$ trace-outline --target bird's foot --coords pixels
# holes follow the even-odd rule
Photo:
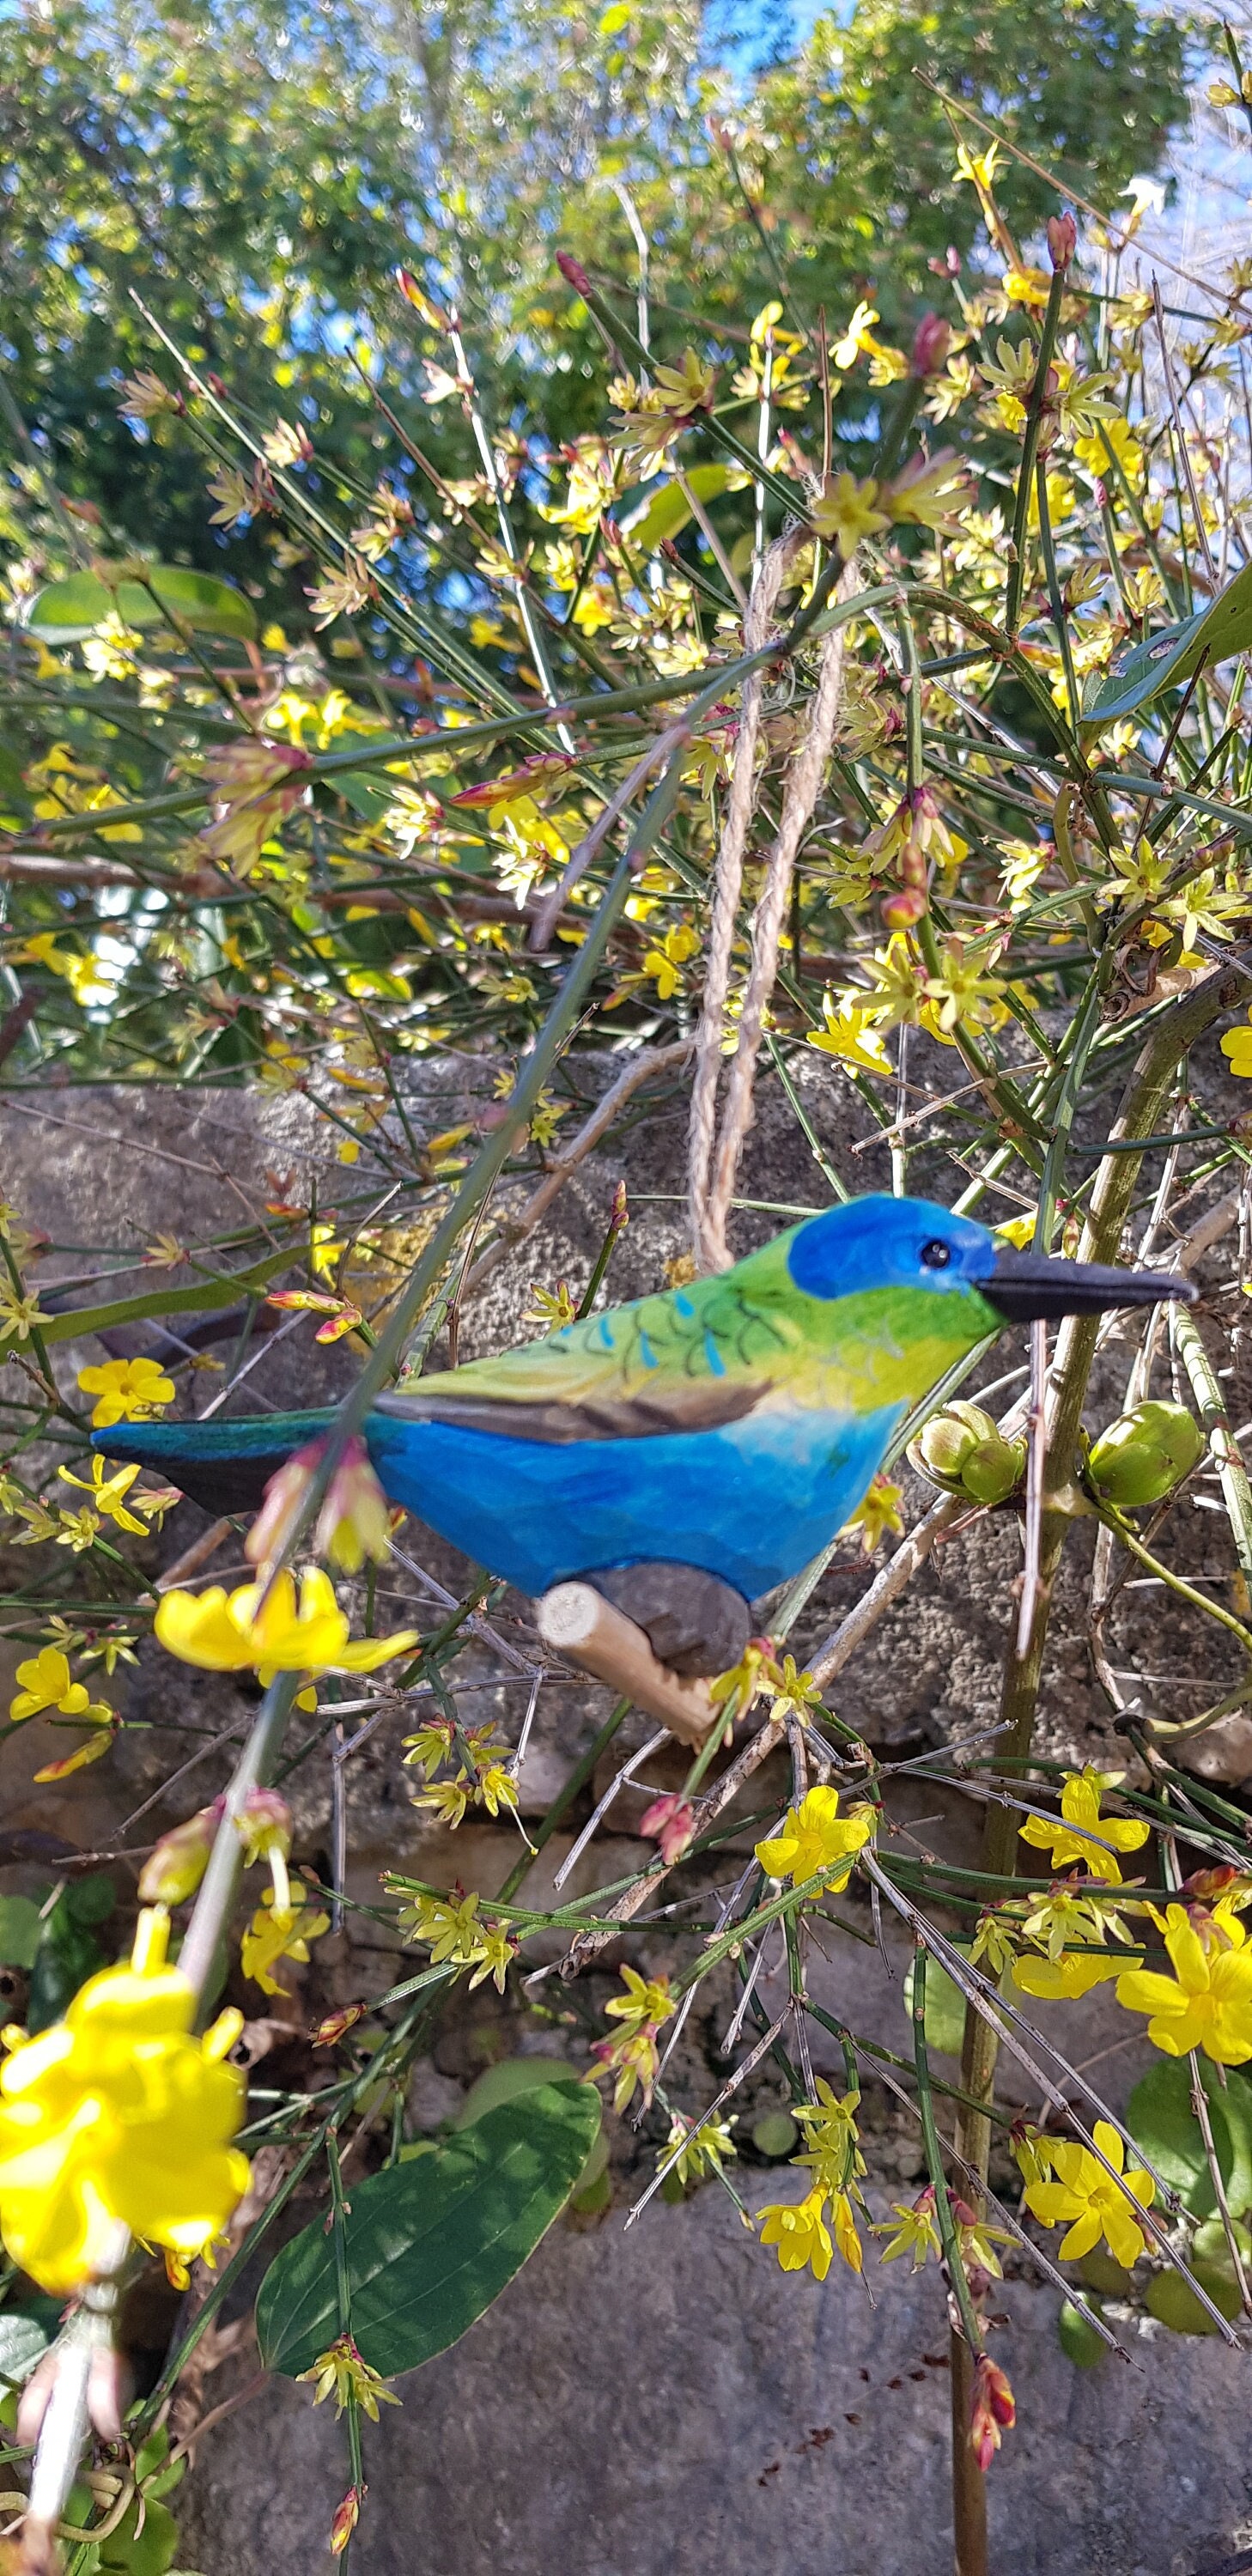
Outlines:
[[[738,1665],[750,1638],[752,1622],[748,1603],[728,1585],[699,1568],[671,1561],[646,1561],[614,1569],[593,1571],[553,1587],[537,1606],[540,1635],[577,1664],[623,1693],[687,1744],[700,1747],[724,1715],[710,1696],[709,1679]]]
[[[589,1572],[579,1577],[645,1632],[658,1662],[683,1679],[717,1676],[739,1664],[753,1632],[749,1603],[728,1584],[701,1568],[670,1560],[655,1560]]]

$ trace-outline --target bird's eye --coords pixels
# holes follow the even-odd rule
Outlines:
[[[920,1257],[923,1265],[935,1269],[943,1269],[950,1265],[952,1256],[950,1247],[940,1239],[933,1239],[923,1246]]]

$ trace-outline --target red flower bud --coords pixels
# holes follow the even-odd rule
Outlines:
[[[1015,2403],[1008,2377],[984,2354],[976,2362],[971,2416],[970,2444],[980,2470],[985,2475],[1001,2443],[1002,2429],[1011,2429],[1015,2422]]]
[[[332,2555],[338,2557],[346,2549],[356,2527],[365,2490],[354,2486],[347,2491],[336,2509],[331,2527],[330,2546]]]
[[[1068,269],[1075,253],[1077,238],[1076,222],[1072,214],[1067,212],[1049,219],[1046,228],[1047,241],[1053,269],[1058,272]]]
[[[591,282],[584,267],[570,254],[560,251],[557,255],[557,265],[566,282],[587,300],[592,294]]]
[[[1211,1904],[1234,1883],[1240,1874],[1232,1864],[1223,1864],[1195,1871],[1184,1881],[1180,1893],[1192,1903]]]
[[[347,2006],[323,2019],[312,2032],[310,2044],[314,2047],[327,2047],[336,2045],[356,2023],[364,2017],[369,2007],[363,2003],[355,2003]]]
[[[895,889],[883,898],[880,908],[883,921],[889,932],[911,928],[924,917],[928,908],[926,894],[919,886],[907,885]]]
[[[692,1807],[675,1792],[657,1798],[647,1808],[639,1821],[640,1836],[658,1839],[661,1858],[667,1867],[679,1859],[690,1843],[694,1814]]]
[[[924,378],[941,371],[946,363],[952,335],[950,323],[937,313],[929,312],[922,316],[914,335],[911,357],[911,371],[916,376]]]

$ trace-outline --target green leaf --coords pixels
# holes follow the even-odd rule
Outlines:
[[[955,1982],[937,1960],[932,1958],[927,1961],[925,2024],[926,2051],[959,2058],[962,2052],[965,2010],[965,1999]],[[906,1971],[904,2001],[906,2013],[912,2015],[913,1972],[911,1967]]]
[[[144,572],[152,591],[139,582],[123,579],[113,588],[93,573],[79,573],[46,586],[37,596],[30,611],[29,630],[48,645],[75,643],[93,632],[114,613],[129,627],[142,630],[163,625],[163,606],[195,633],[253,641],[258,627],[253,606],[234,586],[216,577],[178,567],[152,566]]]
[[[474,2125],[486,2114],[502,2104],[541,2087],[564,2083],[579,2083],[581,2079],[566,2060],[537,2054],[502,2059],[482,2073],[473,2084],[456,2118],[455,2127],[460,2129]]]
[[[42,1919],[39,1939],[30,1973],[27,2018],[27,2027],[33,2036],[58,2021],[81,1986],[105,1964],[104,1954],[90,1931],[75,1918],[67,1889],[62,1892],[49,1914]]]
[[[1123,2267],[1100,2247],[1081,2257],[1075,2268],[1084,2287],[1092,2289],[1104,2295],[1125,2299],[1132,2293],[1134,2285],[1133,2273]]]
[[[19,2311],[0,2312],[0,2379],[11,2385],[24,2383],[48,2347],[48,2337],[36,2319]]]
[[[13,805],[24,815],[29,815],[31,799],[24,783],[21,760],[4,744],[0,742],[0,797],[6,806]]]
[[[1082,727],[1095,730],[1142,709],[1165,690],[1186,683],[1203,659],[1212,666],[1252,647],[1252,566],[1245,566],[1209,606],[1189,619],[1158,632],[1116,657],[1083,711]]]
[[[137,2496],[115,2532],[99,2545],[99,2576],[168,2576],[178,2544],[177,2524],[166,2506],[150,2494],[141,2498]],[[142,2528],[138,2528],[141,2500],[144,2508]]]
[[[140,1295],[116,1299],[107,1304],[61,1310],[40,1327],[46,1345],[76,1338],[108,1326],[175,1313],[205,1312],[232,1305],[240,1295],[250,1295],[300,1259],[301,1246],[296,1245],[237,1272],[203,1279],[189,1287],[154,1286]]]
[[[781,2107],[764,2112],[754,2123],[750,2132],[752,2145],[759,2154],[773,2162],[790,2156],[799,2139],[799,2129],[789,2112]]]
[[[1082,2369],[1094,2368],[1103,2358],[1106,2348],[1101,2337],[1073,2303],[1066,2299],[1062,2304],[1058,2319],[1058,2335],[1062,2350],[1071,2363]]]
[[[41,1929],[40,1908],[32,1899],[20,1896],[0,1896],[0,1962],[26,1970],[33,1966]]]
[[[582,2082],[566,2060],[536,2054],[503,2059],[485,2070],[471,2087],[455,2123],[458,2129],[471,2126],[506,2101],[511,2101],[546,2085]],[[597,2130],[588,2157],[573,2186],[576,2198],[588,2190],[601,2176],[607,2157],[607,2145],[601,2130]]]
[[[353,2187],[345,2231],[353,2335],[367,2363],[387,2377],[411,2370],[454,2343],[500,2294],[552,2224],[578,2180],[600,2125],[600,2101],[586,2084],[545,2084],[489,2111],[431,2154],[396,2166]],[[256,2312],[259,2347],[265,2366],[293,2379],[309,2368],[340,2332],[334,2243],[319,2217],[282,2251],[262,2282]]]
[[[115,1910],[117,1899],[113,1880],[108,1872],[92,1872],[83,1878],[70,1882],[65,1891],[65,1903],[71,1919],[78,1926],[91,1927],[107,1919]]]
[[[1127,2109],[1127,2128],[1165,2181],[1179,2193],[1188,2211],[1205,2218],[1215,2211],[1216,2199],[1199,2124],[1192,2109],[1190,2068],[1186,2061],[1161,2058],[1133,2090]],[[1200,2061],[1219,2169],[1232,2213],[1239,2217],[1252,2206],[1252,2084],[1235,2070],[1227,2068],[1224,2088],[1216,2068],[1207,2060]]]
[[[666,539],[675,537],[692,517],[692,507],[677,482],[667,484],[630,519],[623,521],[623,532],[628,538],[632,552],[650,554]],[[741,467],[717,464],[702,464],[694,467],[684,476],[690,490],[704,504],[730,489],[743,488],[749,479]]]
[[[1173,2332],[1196,2335],[1215,2335],[1219,2329],[1186,2280],[1175,2270],[1171,2269],[1153,2277],[1146,2288],[1145,2303],[1149,2313]],[[1200,2264],[1193,2266],[1197,2278],[1224,2316],[1232,2320],[1240,2310],[1240,2295],[1233,2280],[1213,2267]]]

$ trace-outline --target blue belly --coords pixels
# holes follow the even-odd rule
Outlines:
[[[875,1474],[904,1408],[894,1405],[860,1417],[795,1410],[765,1411],[714,1430],[644,1438],[545,1444],[429,1421],[408,1423],[385,1414],[370,1415],[366,1428],[371,1458],[386,1491],[487,1570],[532,1595],[579,1574],[649,1559],[667,1559],[704,1568],[754,1600],[801,1570],[847,1520]]]

